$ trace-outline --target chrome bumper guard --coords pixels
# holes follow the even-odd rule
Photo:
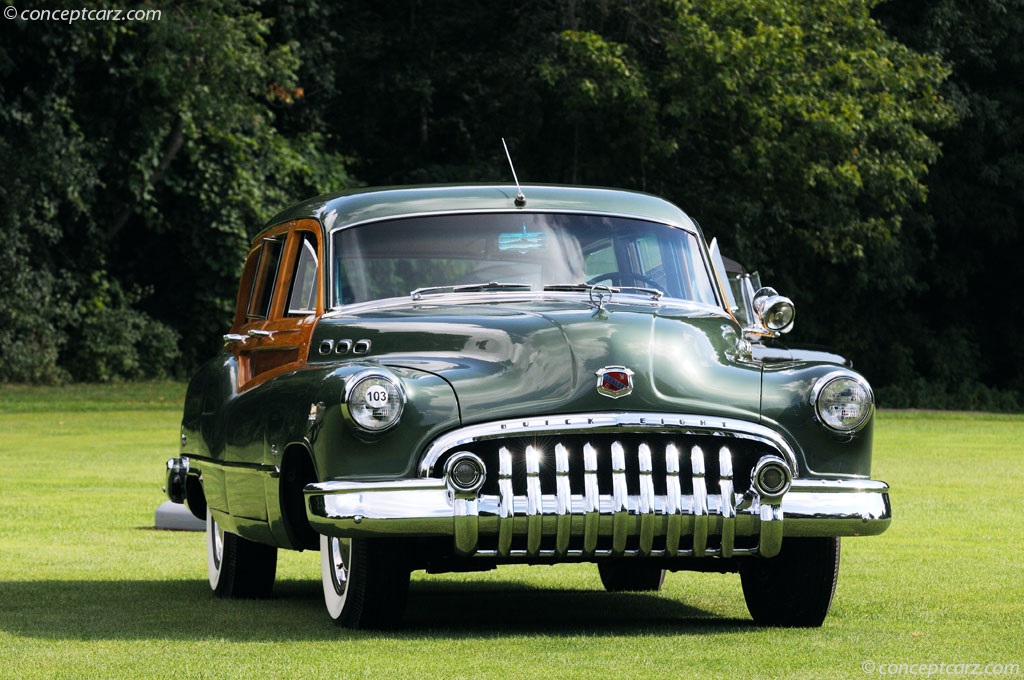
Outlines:
[[[639,453],[639,494],[628,494],[622,448],[612,450],[612,494],[599,494],[593,451],[584,451],[584,493],[569,493],[568,454],[562,446],[555,449],[556,493],[541,493],[538,457],[526,452],[526,495],[512,494],[511,455],[502,448],[498,473],[498,494],[481,494],[478,484],[465,483],[472,475],[447,471],[444,479],[424,478],[380,482],[333,481],[306,486],[307,516],[313,528],[321,534],[352,537],[451,536],[458,555],[495,558],[689,557],[755,555],[770,557],[779,554],[784,536],[842,536],[875,535],[887,530],[891,517],[887,483],[870,480],[791,480],[787,463],[777,456],[764,456],[753,471],[750,489],[742,494],[734,492],[731,455],[725,446],[718,453],[720,489],[709,494],[704,477],[704,452],[696,445],[690,453],[693,494],[680,493],[679,452],[669,445],[666,451],[666,494],[656,496],[651,478],[651,451],[643,446]]]

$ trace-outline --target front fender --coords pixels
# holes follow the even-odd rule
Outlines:
[[[318,480],[414,477],[419,454],[429,442],[441,433],[460,425],[459,406],[454,391],[447,381],[431,373],[400,366],[383,366],[377,363],[363,362],[319,370],[319,379],[315,389],[298,386],[296,394],[306,394],[302,409],[293,409],[290,413],[289,437],[295,439],[300,431],[312,452]],[[401,419],[397,425],[381,433],[364,432],[344,415],[342,405],[346,380],[370,367],[389,371],[402,383],[406,396],[406,405]],[[284,398],[280,408],[285,408],[289,402]]]
[[[811,395],[816,382],[825,376],[840,371],[856,377],[857,372],[829,363],[791,363],[778,365],[766,365],[763,370],[762,391],[762,423],[780,431],[792,445],[797,454],[800,476],[831,478],[839,477],[870,478],[873,436],[873,415],[858,432],[850,434],[837,433],[820,424],[811,401]]]

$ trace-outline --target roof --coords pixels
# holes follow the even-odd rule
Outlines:
[[[515,185],[439,185],[359,189],[315,197],[294,205],[275,216],[268,222],[267,227],[295,219],[312,218],[319,220],[328,230],[340,226],[397,217],[444,212],[524,211],[529,212],[588,212],[647,219],[697,230],[697,226],[682,210],[665,200],[649,194],[613,189],[548,185],[529,185],[521,187],[526,199],[525,207],[517,207],[514,202],[517,193]]]

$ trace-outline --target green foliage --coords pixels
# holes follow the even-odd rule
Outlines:
[[[578,183],[593,172],[591,157],[583,151],[596,137],[613,140],[616,151],[635,156],[638,148],[643,159],[649,152],[644,150],[657,143],[655,134],[657,100],[653,98],[647,84],[643,65],[639,64],[628,45],[609,41],[595,32],[566,30],[559,33],[555,49],[543,57],[536,69],[538,85],[562,111],[564,124],[571,126],[572,156],[567,182]]]
[[[167,4],[159,22],[0,22],[0,195],[0,381],[46,381],[173,371],[184,374],[216,350],[231,313],[239,270],[249,238],[277,210],[305,196],[359,184],[509,181],[500,137],[507,138],[522,181],[611,185],[664,194],[696,217],[727,251],[799,303],[797,341],[824,342],[847,354],[894,403],[915,403],[933,394],[943,403],[1010,405],[1024,401],[1024,349],[1014,341],[1024,299],[1013,295],[1024,191],[1021,127],[1024,0],[958,0],[882,2],[871,0],[583,0],[493,4],[466,0],[311,3],[222,1],[199,5]],[[98,271],[113,294],[111,310],[89,316],[80,312]],[[107,337],[111,352],[70,345],[88,326],[92,338]],[[164,347],[176,332],[179,352],[162,353],[141,344],[157,336]],[[128,348],[124,363],[113,360],[114,346]]]
[[[116,280],[111,280],[106,272],[94,272],[88,279],[85,290],[73,292],[78,301],[69,316],[70,324],[74,331],[64,348],[60,363],[75,381],[106,382],[117,379],[142,379],[165,378],[179,355],[177,332],[133,308],[142,298],[142,294],[127,295]]]
[[[673,124],[693,157],[715,159],[709,167],[697,164],[684,168],[679,184],[694,192],[699,214],[712,230],[737,243],[741,250],[771,248],[782,237],[820,262],[860,259],[868,245],[893,238],[899,231],[899,210],[924,195],[923,176],[939,152],[929,133],[952,121],[951,110],[937,94],[946,72],[937,58],[914,53],[885,34],[869,15],[869,2],[846,0],[823,3],[723,0],[713,3],[683,3],[668,49],[678,67],[663,80]]]
[[[336,64],[324,118],[363,181],[374,184],[450,179],[453,169],[466,170],[461,180],[507,178],[498,137],[510,138],[521,178],[527,181],[572,182],[641,188],[671,197],[701,219],[709,233],[726,238],[740,257],[762,259],[764,251],[798,246],[819,263],[861,259],[869,244],[886,242],[898,235],[901,209],[924,196],[923,176],[939,150],[930,133],[952,122],[952,109],[937,93],[946,72],[938,58],[911,51],[884,32],[871,18],[867,0],[835,0],[825,3],[723,0],[700,2],[668,1],[540,3],[525,18],[517,7],[488,7],[484,13],[469,2],[446,2],[414,7],[401,3],[312,10],[304,22],[289,11],[276,28],[288,39],[299,39],[306,22],[344,22],[348,39],[316,47],[323,62]],[[339,93],[359,91],[361,97],[341,103]]]
[[[159,22],[2,22],[0,46],[0,164],[10,170],[0,192],[0,233],[11,246],[2,253],[4,299],[0,299],[0,350],[5,358],[0,380],[22,381],[131,378],[188,370],[211,352],[229,320],[240,266],[250,237],[270,215],[302,196],[346,184],[342,160],[321,150],[322,140],[315,132],[283,136],[275,125],[277,108],[292,105],[301,92],[294,75],[298,64],[292,43],[268,42],[269,21],[245,1],[226,0],[198,5],[167,5]]]
[[[1024,350],[1017,338],[1024,315],[1024,298],[1014,292],[1019,288],[1018,261],[1024,242],[1024,129],[1019,125],[1024,107],[1024,3],[1019,0],[945,0],[926,2],[908,1],[882,3],[876,10],[881,20],[908,45],[940,55],[953,69],[945,88],[946,96],[958,109],[960,124],[938,135],[944,154],[929,172],[929,201],[905,218],[917,231],[914,240],[906,240],[903,248],[921,251],[925,257],[908,256],[907,274],[920,280],[918,289],[890,314],[923,309],[904,330],[906,344],[914,349],[908,371],[942,398],[959,407],[1024,409]]]
[[[873,18],[871,0],[835,0],[819,3],[765,0],[533,3],[528,13],[517,6],[486,6],[467,2],[316,5],[304,11],[281,3],[273,7],[281,39],[300,41],[307,24],[331,26],[332,38],[301,46],[303,80],[326,83],[318,98],[305,108],[283,114],[313,121],[353,163],[354,172],[368,184],[509,179],[498,137],[508,138],[521,180],[597,184],[648,190],[669,197],[701,221],[707,235],[720,237],[728,253],[763,273],[764,279],[796,299],[800,310],[796,341],[827,343],[850,355],[878,386],[896,385],[919,376],[928,348],[907,335],[907,326],[929,316],[928,305],[915,304],[931,278],[930,230],[912,211],[928,197],[927,171],[939,159],[938,135],[955,123],[956,100],[942,91],[951,68],[936,55],[907,48]]]

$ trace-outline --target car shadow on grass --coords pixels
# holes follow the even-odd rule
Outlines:
[[[535,588],[512,582],[480,583],[413,583],[406,612],[397,630],[409,633],[442,630],[451,635],[462,637],[514,634],[545,634],[584,633],[594,635],[623,635],[658,632],[708,632],[750,627],[753,621],[726,618],[657,593],[610,593],[600,590],[557,589]]]
[[[0,583],[0,631],[17,636],[56,639],[105,640],[166,639],[177,640],[223,639],[242,642],[333,639],[369,636],[409,639],[445,637],[486,638],[508,635],[619,635],[665,633],[704,633],[750,628],[750,620],[724,618],[659,594],[533,588],[517,582],[413,583],[405,616],[389,631],[350,631],[333,626],[324,608],[319,580],[287,580],[276,583],[273,596],[265,600],[226,600],[215,597],[204,580],[130,581],[17,581]]]

